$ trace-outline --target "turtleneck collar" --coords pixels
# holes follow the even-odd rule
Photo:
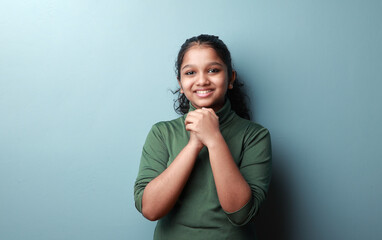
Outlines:
[[[226,101],[223,107],[216,112],[216,114],[219,118],[219,123],[220,127],[221,127],[232,120],[235,115],[234,111],[231,108],[231,104],[228,98]],[[191,111],[193,111],[197,109],[190,103],[189,113]]]

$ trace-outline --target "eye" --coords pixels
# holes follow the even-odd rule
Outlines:
[[[216,68],[211,68],[213,69],[209,69],[208,72],[209,73],[216,73],[220,71],[220,70]]]
[[[188,71],[184,73],[186,74],[184,75],[192,75],[196,73],[193,71]]]

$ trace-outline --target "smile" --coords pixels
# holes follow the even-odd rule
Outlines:
[[[196,91],[197,94],[206,94],[212,91],[210,90],[199,90],[201,91]]]
[[[212,93],[213,95],[213,90],[199,90],[195,91],[195,92],[198,97],[204,98],[209,97]]]

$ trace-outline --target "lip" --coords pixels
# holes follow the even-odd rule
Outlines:
[[[213,90],[211,89],[198,89],[193,92],[199,97],[204,98],[210,96],[213,92]]]

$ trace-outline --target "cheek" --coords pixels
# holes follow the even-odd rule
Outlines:
[[[223,75],[218,78],[220,79],[217,79],[217,82],[220,87],[227,88],[229,83],[228,78],[226,74]]]
[[[191,87],[189,82],[187,81],[183,81],[178,85],[180,85],[181,93],[186,93],[184,92],[190,91],[190,89]]]

